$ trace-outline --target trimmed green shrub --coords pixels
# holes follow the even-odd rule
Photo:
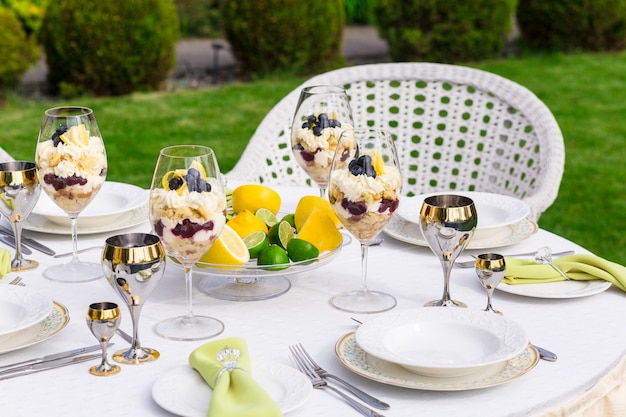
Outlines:
[[[181,35],[186,38],[193,37],[214,38],[222,36],[220,25],[219,0],[174,0],[178,14],[180,25]]]
[[[12,10],[20,21],[27,35],[29,35],[37,33],[40,27],[43,17],[45,8],[50,0],[0,0],[0,7],[3,5]]]
[[[482,60],[500,56],[506,47],[506,38],[510,31],[516,0],[374,0],[374,13],[381,36],[388,41],[391,58],[395,61],[426,61],[452,63]]]
[[[524,45],[544,50],[565,51],[602,51],[623,49],[626,44],[626,0],[519,0],[517,11],[517,19]]]
[[[34,39],[26,34],[20,22],[13,12],[6,8],[0,7],[0,26],[2,29],[2,34],[0,37],[0,62],[0,105],[5,101],[7,92],[14,88],[18,85],[21,78],[30,65],[35,62],[39,55],[39,50]]]
[[[88,93],[102,96],[127,94],[135,91],[160,89],[175,63],[175,45],[179,37],[178,17],[172,0],[135,0],[113,1],[69,0],[56,0],[49,3],[41,28],[41,38],[46,54],[49,69],[48,80],[53,92],[76,94]]]
[[[297,0],[256,0],[252,1],[230,0],[223,0],[220,7],[224,34],[231,46],[234,55],[238,60],[244,72],[257,75],[269,73],[275,70],[290,70],[296,73],[309,74],[323,71],[337,65],[340,59],[345,19],[343,0],[329,0],[312,2]]]

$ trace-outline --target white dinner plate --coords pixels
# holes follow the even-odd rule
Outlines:
[[[537,298],[560,299],[577,298],[589,296],[602,293],[613,285],[609,282],[600,280],[582,281],[571,280],[569,281],[564,281],[544,283],[528,284],[518,284],[510,285],[503,282],[499,284],[496,288],[501,291],[512,294]]]
[[[456,377],[470,374],[491,365],[504,362],[518,355],[527,348],[529,342],[526,333],[522,327],[510,319],[481,310],[475,310],[464,308],[433,308],[422,308],[385,313],[361,325],[356,332],[356,339],[359,346],[369,354],[389,362],[395,363],[411,371],[422,375],[434,377]]]
[[[95,228],[104,226],[116,221],[119,217],[132,211],[143,205],[147,205],[149,191],[143,189],[134,185],[110,181],[106,181],[94,198],[78,217],[78,228]],[[68,228],[70,227],[70,222],[68,214],[61,209],[43,192],[31,214],[43,218],[52,223]]]
[[[539,360],[539,356],[534,348],[530,345],[517,356],[504,363],[492,365],[472,374],[460,377],[448,377],[442,378],[430,377],[413,373],[396,364],[385,361],[372,356],[363,351],[356,342],[355,334],[351,333],[338,340],[335,347],[336,354],[345,367],[356,374],[384,384],[412,389],[435,391],[460,391],[486,388],[498,385],[517,379],[535,367]]]
[[[6,340],[0,343],[0,354],[6,353],[25,348],[42,342],[54,336],[64,329],[69,322],[70,318],[68,309],[58,302],[54,302],[53,308],[51,312],[45,319],[33,326],[18,332]]]
[[[153,386],[152,395],[155,402],[165,410],[182,417],[206,417],[207,412],[212,394],[212,390],[202,378],[199,373],[189,366],[183,366],[169,371],[158,379]],[[302,405],[309,396],[312,390],[312,384],[303,374],[291,367],[279,363],[266,361],[254,362],[253,375],[255,379],[277,404],[283,413],[291,411]]]
[[[53,303],[51,299],[31,289],[25,287],[12,285],[0,285],[0,339],[5,341],[7,337],[11,338],[13,334],[36,324],[41,321],[49,315],[53,307]]]
[[[144,222],[148,219],[148,208],[147,204],[139,207],[129,212],[122,215],[109,223],[92,227],[87,227],[78,225],[78,234],[85,235],[116,231],[131,227],[136,226]],[[23,228],[30,231],[45,233],[67,235],[71,235],[71,228],[49,221],[42,217],[30,214],[32,215],[23,223]]]
[[[478,217],[477,232],[487,229],[501,228],[518,222],[528,216],[530,212],[530,208],[527,203],[517,198],[493,193],[462,191],[452,191],[445,194],[452,194],[464,196],[471,198],[474,202]],[[412,223],[419,224],[419,216],[422,204],[425,198],[430,196],[442,194],[444,193],[431,193],[410,197],[403,197],[400,201],[398,210],[398,214],[407,221]]]
[[[485,249],[496,248],[516,244],[526,239],[534,234],[538,229],[537,224],[529,219],[525,218],[516,223],[506,226],[487,231],[481,235],[475,233],[468,244],[467,249]],[[428,246],[420,230],[419,225],[406,221],[401,216],[393,216],[383,231],[393,238],[404,242],[426,247]]]

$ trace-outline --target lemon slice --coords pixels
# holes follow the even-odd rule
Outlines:
[[[372,165],[375,170],[377,175],[381,175],[384,174],[384,162],[382,157],[380,153],[377,149],[374,149],[372,153],[370,155],[372,159]]]
[[[89,132],[86,128],[84,124],[81,124],[76,126],[72,126],[68,131],[61,135],[60,134],[60,139],[67,145],[74,145],[82,147],[87,147],[89,144]]]
[[[189,169],[194,168],[198,170],[200,174],[203,179],[207,177],[207,173],[205,168],[204,167],[198,160],[194,160],[189,167]]]
[[[242,238],[229,226],[225,225],[218,238],[208,251],[203,255],[200,261],[213,264],[238,266],[247,263],[250,259],[248,249]]]

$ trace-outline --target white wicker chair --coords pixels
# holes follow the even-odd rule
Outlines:
[[[3,162],[8,162],[14,160],[12,156],[8,153],[1,147],[0,148],[0,163]]]
[[[526,201],[531,207],[531,217],[536,220],[556,199],[563,173],[565,156],[562,133],[550,110],[529,90],[512,81],[485,71],[460,66],[425,63],[388,63],[347,67],[313,77],[284,97],[264,118],[234,168],[227,174],[227,178],[270,185],[311,185],[311,181],[293,158],[290,143],[290,126],[300,90],[307,85],[339,85],[347,89],[356,127],[370,126],[387,129],[394,135],[404,177],[403,194],[410,195],[439,191],[483,191],[515,196]]]

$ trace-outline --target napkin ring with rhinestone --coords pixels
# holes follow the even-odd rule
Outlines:
[[[249,372],[247,370],[241,367],[236,366],[238,360],[240,356],[240,350],[226,346],[218,352],[216,356],[218,361],[225,367],[218,372],[217,379],[226,371],[231,372],[236,369],[239,369],[245,372]]]

